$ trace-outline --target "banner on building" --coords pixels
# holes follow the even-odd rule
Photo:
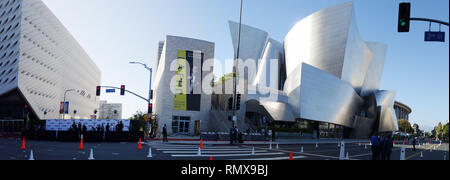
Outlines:
[[[175,85],[174,110],[193,111],[200,111],[201,94],[202,84],[202,72],[203,58],[204,54],[198,51],[194,52],[195,51],[177,50],[177,69],[175,77]]]

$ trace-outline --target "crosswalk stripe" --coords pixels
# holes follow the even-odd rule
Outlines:
[[[260,153],[252,155],[249,153],[245,154],[219,154],[215,155],[211,154],[203,154],[199,156],[195,154],[187,154],[173,155],[170,156],[174,157],[211,157],[209,156],[216,157],[230,157],[247,156],[256,156],[273,155],[282,155],[285,153]]]
[[[198,148],[182,149],[172,149],[174,148],[168,149],[163,149],[155,148],[156,150],[163,151],[198,151]],[[201,150],[204,151],[209,151],[207,150],[214,151],[212,150],[217,151],[230,151],[245,150],[243,151],[247,150],[247,151],[252,149],[215,149],[205,148]]]
[[[246,160],[253,161],[251,160],[258,161],[262,161],[277,160],[288,160],[291,158],[289,157],[275,157],[271,158],[262,158],[246,159],[232,159],[235,160]],[[304,159],[307,157],[305,156],[294,156],[293,159]]]
[[[153,146],[151,147],[164,148],[198,148],[201,146]],[[236,147],[222,146],[202,146],[205,148],[234,148],[236,149],[240,147]]]
[[[210,154],[225,154],[242,153],[246,153],[250,154],[252,152],[250,151],[203,151],[202,149],[201,153]],[[163,151],[163,153],[170,154],[196,154],[199,152],[195,151]],[[268,151],[255,151],[255,153],[265,153]]]

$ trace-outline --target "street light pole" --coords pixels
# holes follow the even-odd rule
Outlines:
[[[63,121],[65,118],[65,112],[66,108],[65,110],[66,97],[67,93],[71,91],[75,91],[75,89],[68,89],[70,90],[66,90],[64,94],[64,99],[63,104],[64,102],[63,107],[63,113],[62,111],[63,115]],[[58,138],[58,134],[60,127],[60,121],[58,121],[58,128],[56,132],[56,141]]]
[[[152,68],[149,68],[146,64],[138,62],[130,62],[130,64],[139,64],[143,66],[144,66],[144,68],[150,71],[149,89],[148,102],[150,105],[152,97],[151,94],[152,96],[151,90],[152,92],[152,72],[153,72]],[[151,122],[147,121],[146,126],[146,134],[148,138],[148,130],[149,132],[150,123]],[[151,118],[151,112],[148,112],[147,115],[147,119]]]
[[[75,91],[75,89],[68,89],[70,90],[66,90],[64,94],[64,104],[63,108],[64,106],[63,110],[64,108],[63,117],[63,121],[65,118],[65,109],[66,97],[67,93],[71,91]]]
[[[238,37],[237,52],[235,61],[235,65],[233,69],[233,89],[234,87],[233,96],[233,120],[236,126],[237,126],[237,119],[238,121],[237,114],[237,103],[241,103],[239,102],[237,102],[237,86],[238,68],[238,64],[240,56],[240,48],[241,32],[242,18],[243,0],[241,0],[240,3],[240,17],[238,29]]]

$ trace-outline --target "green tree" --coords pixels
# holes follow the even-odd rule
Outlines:
[[[419,126],[416,122],[413,126],[413,130],[415,135],[418,136],[420,135],[420,131]]]
[[[444,140],[448,141],[449,139],[449,123],[447,123],[443,128],[442,132],[442,136]]]
[[[434,129],[435,132],[433,137],[438,139],[442,139],[442,137],[443,127],[441,122],[439,122],[439,123]]]
[[[137,111],[130,119],[130,120],[132,124],[131,131],[144,131],[146,124],[146,120],[147,114],[140,111]]]
[[[411,126],[410,122],[408,120],[402,119],[400,120],[398,120],[398,126],[400,131],[403,132],[409,133],[413,133],[413,128]]]

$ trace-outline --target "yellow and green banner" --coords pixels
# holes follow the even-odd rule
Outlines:
[[[182,50],[178,50],[177,53],[177,60],[176,58],[177,64],[177,69],[175,77],[175,89],[174,106],[174,110],[187,110],[187,70],[186,51]]]
[[[201,90],[202,84],[202,67],[204,54],[198,51],[177,50],[177,60],[176,58],[177,69],[175,75],[175,84],[174,110],[191,111],[200,111],[201,103],[201,94],[195,94],[194,89],[197,88]]]

